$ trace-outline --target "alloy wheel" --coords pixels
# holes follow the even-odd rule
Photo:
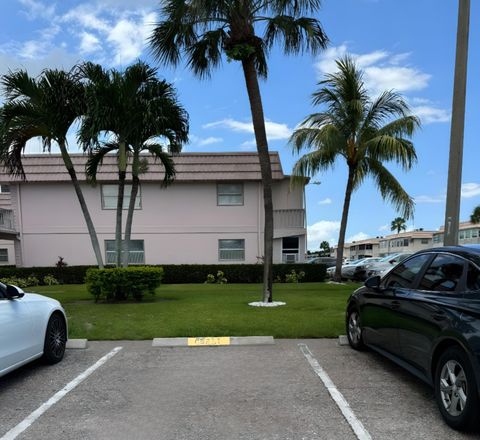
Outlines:
[[[445,409],[450,415],[455,417],[461,415],[467,403],[468,387],[467,379],[465,373],[465,372],[461,364],[455,360],[449,360],[444,364],[440,374],[440,393],[442,402]]]

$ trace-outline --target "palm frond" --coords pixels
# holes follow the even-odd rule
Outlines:
[[[373,178],[381,194],[382,198],[393,204],[394,208],[401,213],[403,218],[408,219],[413,217],[415,204],[414,201],[403,188],[396,178],[383,166],[381,162],[372,158],[366,158],[366,164],[368,167],[369,173]]]
[[[107,154],[118,149],[118,144],[112,143],[97,148],[91,152],[85,166],[85,173],[88,181],[94,183],[96,182],[96,178],[99,167],[103,164],[103,160]]]
[[[222,52],[224,43],[227,37],[227,32],[222,28],[210,31],[207,31],[186,48],[187,60],[187,65],[191,68],[194,73],[200,77],[209,77],[212,69],[220,65],[222,58]]]
[[[321,149],[313,151],[302,156],[295,164],[292,171],[291,182],[291,186],[303,185],[305,181],[305,177],[312,177],[320,171],[326,170],[330,168],[334,165],[337,156],[331,151]]]
[[[364,146],[365,150],[365,154],[374,159],[380,161],[394,161],[400,165],[406,171],[410,170],[417,161],[416,151],[412,142],[403,138],[386,135],[378,135],[367,142]]]
[[[150,145],[146,148],[154,157],[156,159],[160,160],[164,168],[164,173],[163,186],[167,186],[171,184],[174,180],[176,175],[175,164],[170,154],[164,152],[161,145]]]

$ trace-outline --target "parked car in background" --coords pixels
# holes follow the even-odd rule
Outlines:
[[[327,267],[331,267],[331,266],[336,264],[336,258],[332,257],[316,257],[312,259],[311,259],[306,262],[308,264],[323,264],[327,266]]]
[[[341,272],[342,279],[353,279],[353,275],[356,267],[363,263],[371,260],[376,261],[380,260],[380,258],[373,257],[370,257],[357,260],[350,260],[349,262],[342,265]],[[335,273],[335,265],[327,269],[326,273],[328,277],[332,278]]]
[[[346,310],[346,327],[348,340],[352,348],[359,350],[367,346],[384,355],[434,387],[436,400],[440,411],[447,424],[456,429],[468,429],[479,425],[480,399],[480,245],[470,245],[423,250],[405,259],[382,277],[376,276],[370,278],[350,296]]]
[[[0,283],[0,376],[4,375],[13,370],[33,360],[41,357],[49,363],[57,363],[63,359],[67,338],[67,322],[65,312],[60,303],[53,299],[33,293],[24,293],[22,289],[15,286]]]
[[[378,257],[369,257],[357,261],[347,265],[342,266],[341,274],[343,279],[359,280],[363,280],[359,276],[359,272],[360,268],[366,267],[372,265],[382,259]]]
[[[390,270],[397,264],[401,262],[412,255],[412,253],[395,253],[386,256],[382,258],[378,261],[374,263],[364,267],[359,267],[359,277],[363,276],[363,280],[364,280],[372,276],[380,275],[381,276]],[[362,274],[363,270],[366,274]]]

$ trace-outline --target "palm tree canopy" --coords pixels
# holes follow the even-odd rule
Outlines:
[[[114,70],[106,71],[101,66],[91,63],[86,63],[78,67],[78,75],[86,81],[86,99],[87,111],[79,131],[78,137],[85,150],[94,150],[100,147],[99,139],[107,134],[113,134],[117,141],[135,145],[143,144],[154,138],[162,137],[167,139],[172,149],[178,151],[183,143],[188,142],[188,115],[184,108],[178,103],[175,91],[171,85],[165,81],[157,79],[157,69],[153,68],[142,62],[138,62],[122,72]]]
[[[309,115],[289,140],[297,154],[304,148],[311,150],[297,161],[293,171],[293,183],[298,182],[305,176],[312,176],[333,167],[338,158],[343,158],[353,172],[353,190],[357,189],[368,175],[372,177],[383,198],[389,201],[408,219],[413,215],[414,201],[406,192],[395,177],[384,167],[383,162],[394,161],[405,170],[410,170],[417,160],[415,149],[410,139],[420,124],[419,119],[410,114],[409,107],[399,94],[393,91],[386,91],[376,98],[370,97],[362,79],[362,74],[351,57],[347,56],[337,61],[338,71],[325,77],[319,84],[320,88],[313,96],[313,104],[327,107],[325,111]]]
[[[406,230],[406,221],[404,218],[400,217],[396,217],[391,223],[391,230],[400,232],[402,230]]]
[[[326,47],[328,39],[320,23],[316,18],[304,17],[303,14],[315,14],[320,8],[321,0],[225,0],[221,1],[209,0],[165,0],[160,14],[165,19],[158,23],[151,37],[150,41],[154,55],[162,62],[176,65],[180,61],[182,52],[186,55],[188,64],[194,73],[202,77],[208,76],[213,68],[219,66],[222,60],[222,53],[226,52],[227,58],[240,61],[253,56],[257,73],[263,77],[267,76],[267,56],[274,43],[279,43],[286,54],[302,52],[308,50],[314,53]]]
[[[480,223],[480,205],[476,207],[475,207],[470,217],[471,222],[475,224],[476,224]]]
[[[23,168],[21,162],[21,155],[28,141],[33,138],[38,137],[42,138],[44,149],[50,150],[51,142],[66,143],[67,133],[74,121],[82,115],[85,106],[83,85],[78,82],[70,72],[52,69],[47,69],[37,78],[30,77],[26,71],[22,70],[9,73],[1,77],[1,83],[6,101],[1,110],[0,119],[0,146],[2,160],[12,174],[24,177]]]

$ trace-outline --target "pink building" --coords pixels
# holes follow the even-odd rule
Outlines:
[[[256,263],[263,254],[263,195],[258,157],[257,153],[186,153],[175,157],[177,174],[175,183],[167,188],[162,188],[163,172],[161,166],[149,158],[148,171],[141,176],[141,185],[133,221],[132,244],[129,257],[132,264],[191,264]],[[3,169],[0,173],[0,248],[0,264],[16,264],[20,266],[52,266],[61,255],[69,265],[95,265],[95,259],[81,210],[68,174],[59,155],[43,155],[25,155],[23,162],[27,181],[10,177]],[[289,177],[283,174],[278,153],[272,152],[274,212],[274,263],[304,261],[306,242],[304,188],[289,189]],[[86,182],[84,171],[86,155],[71,155],[96,229],[105,262],[115,261],[114,232],[117,187],[116,156],[107,157],[100,169],[96,186]],[[125,202],[127,208],[129,186],[127,186]]]

